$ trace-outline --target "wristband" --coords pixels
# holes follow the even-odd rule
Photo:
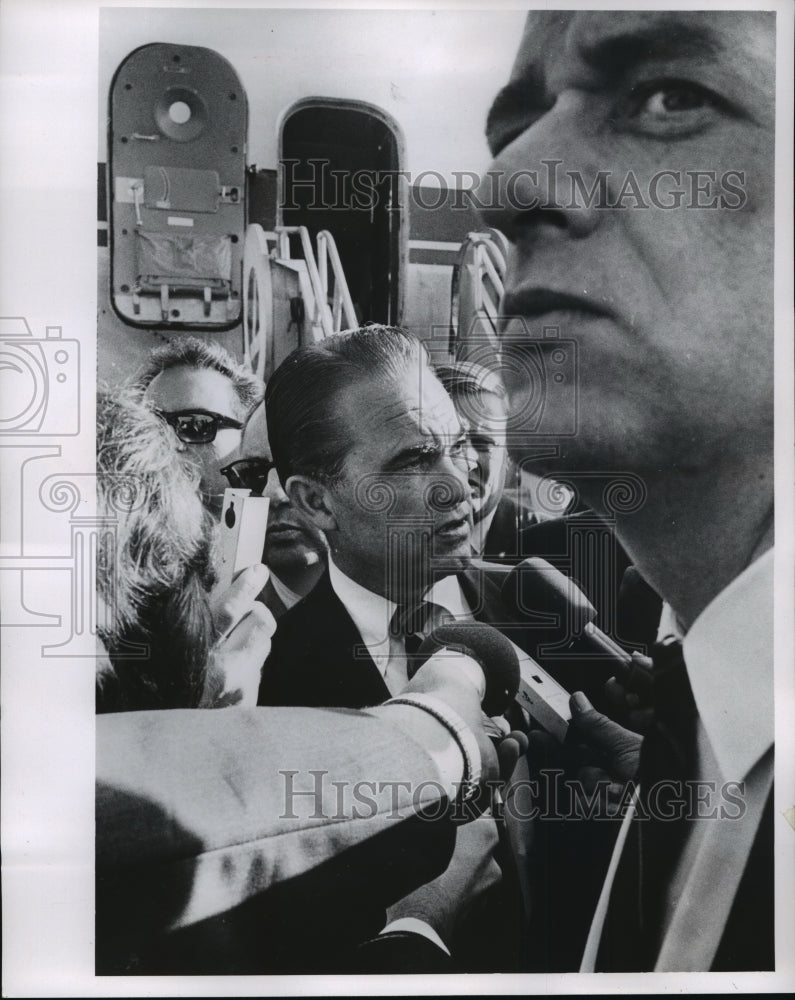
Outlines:
[[[480,750],[472,730],[462,718],[443,700],[423,692],[412,692],[395,697],[383,703],[385,706],[399,704],[410,705],[421,709],[433,717],[444,726],[459,746],[464,760],[464,772],[459,791],[458,800],[463,802],[472,798],[478,791],[482,772]]]

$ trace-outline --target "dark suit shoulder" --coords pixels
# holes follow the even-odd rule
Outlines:
[[[482,555],[484,559],[497,559],[513,565],[521,559],[520,535],[523,530],[537,523],[537,517],[534,511],[518,502],[508,494],[504,494],[497,506],[491,525],[485,539]]]

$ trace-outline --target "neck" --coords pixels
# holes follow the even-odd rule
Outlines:
[[[638,512],[616,517],[618,535],[639,571],[647,581],[673,608],[679,620],[687,629],[715,597],[773,544],[773,510],[772,463],[766,467],[744,458],[730,468],[714,469],[708,482],[698,475],[666,470],[666,475],[648,483],[648,500]]]
[[[364,568],[358,560],[349,559],[345,550],[335,549],[332,543],[331,556],[336,567],[347,577],[367,590],[397,604],[408,604],[420,602],[429,584],[425,574],[415,574],[412,579],[396,580],[391,579],[388,568],[375,566]],[[407,572],[404,576],[411,577]]]

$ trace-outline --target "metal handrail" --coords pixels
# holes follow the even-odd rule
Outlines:
[[[451,315],[450,350],[455,354],[457,342],[462,335],[463,326],[470,330],[474,321],[486,321],[496,334],[501,299],[504,289],[504,276],[506,269],[507,240],[499,231],[492,229],[481,232],[470,232],[462,242],[451,288]],[[462,283],[465,279],[471,295],[468,305],[472,315],[461,316],[462,303],[461,298]],[[464,268],[469,272],[468,278],[464,274]]]
[[[493,245],[484,241],[475,243],[475,260],[478,294],[476,303],[478,308],[483,307],[482,296],[485,291],[484,275],[488,277],[496,293],[497,303],[502,297],[504,288],[502,276],[498,271],[491,257],[495,253],[502,257]],[[493,301],[490,296],[490,302],[495,309]]]
[[[283,259],[290,259],[290,234],[296,234],[300,237],[302,251],[315,302],[315,314],[312,321],[315,326],[321,326],[324,339],[345,328],[356,328],[358,323],[339,254],[332,234],[325,229],[317,234],[317,257],[314,252],[307,228],[302,226],[277,227],[279,256]],[[328,301],[329,263],[334,281],[334,286],[331,305]],[[344,315],[345,327],[341,324]]]
[[[350,295],[338,250],[332,234],[326,230],[318,232],[317,239],[319,270],[321,283],[327,298],[328,294],[328,265],[330,261],[334,280],[334,287],[332,309],[332,319],[335,332],[339,332],[343,328],[340,321],[344,313],[345,319],[345,328],[352,329],[358,325],[355,309]]]
[[[320,326],[324,338],[332,335],[334,331],[332,313],[327,301],[327,293],[322,284],[316,259],[307,228],[302,226],[276,227],[279,238],[279,252],[282,259],[290,259],[289,235],[295,234],[299,236],[304,259],[314,298],[314,315],[311,321],[313,326]]]

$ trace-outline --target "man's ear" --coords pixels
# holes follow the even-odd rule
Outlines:
[[[288,479],[285,485],[285,490],[291,502],[301,513],[305,517],[318,528],[323,531],[334,531],[338,526],[329,499],[329,490],[327,486],[317,480],[301,475],[294,475]]]

